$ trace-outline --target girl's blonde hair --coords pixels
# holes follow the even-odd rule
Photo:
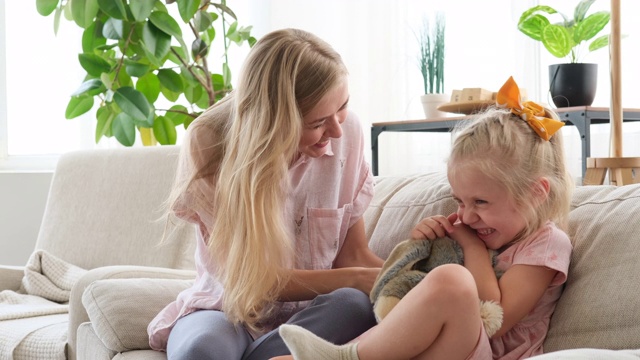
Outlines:
[[[178,181],[171,199],[173,209],[186,197],[199,209],[209,209],[215,221],[207,245],[211,257],[219,269],[217,277],[224,287],[223,310],[230,321],[243,324],[254,330],[259,329],[261,321],[275,309],[274,304],[288,280],[288,274],[294,259],[294,247],[290,224],[284,220],[286,198],[288,189],[288,168],[296,155],[303,128],[303,117],[330,91],[346,80],[347,71],[339,55],[325,42],[313,34],[298,29],[284,29],[267,34],[253,46],[244,64],[237,87],[231,94],[208,110],[189,129],[194,133],[188,146],[194,162],[193,171],[183,182]],[[210,188],[215,190],[213,197],[197,189],[196,184],[201,181],[211,184]],[[203,147],[197,144],[199,138],[210,146]]]
[[[526,237],[541,227],[546,221],[551,220],[557,223],[559,227],[566,229],[573,184],[571,177],[566,167],[561,132],[556,132],[548,142],[538,136],[526,121],[513,114],[509,110],[492,107],[476,116],[469,124],[461,126],[454,140],[450,157],[448,161],[448,170],[450,174],[456,171],[459,164],[468,164],[474,166],[491,179],[502,186],[515,201],[517,208],[521,211],[529,224],[516,240]],[[539,180],[544,177],[550,182],[548,195],[541,203],[536,195],[543,192]],[[546,117],[559,119],[553,111],[546,109]]]

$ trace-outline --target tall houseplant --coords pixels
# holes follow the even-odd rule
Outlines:
[[[71,96],[65,115],[68,120],[88,112],[97,105],[95,142],[104,137],[114,137],[124,146],[134,145],[137,130],[144,145],[176,143],[178,125],[186,127],[204,110],[226,95],[232,88],[227,53],[232,43],[253,45],[257,40],[250,34],[251,26],[240,27],[234,12],[228,7],[225,0],[215,3],[210,0],[166,0],[166,5],[159,0],[36,0],[37,10],[43,16],[54,15],[54,30],[57,31],[62,15],[84,29],[82,37],[82,53],[78,55],[79,64],[87,73],[84,81]],[[220,71],[211,71],[208,60],[215,42],[219,40],[222,51],[215,55],[223,62]],[[189,39],[183,32],[184,27],[190,34]],[[219,35],[216,26],[223,31]]]
[[[518,23],[518,29],[527,36],[542,43],[549,53],[558,58],[567,58],[568,63],[550,65],[549,69],[550,85],[550,90],[554,103],[559,107],[591,105],[595,96],[597,85],[597,64],[589,64],[580,62],[586,48],[588,53],[609,46],[609,35],[603,35],[596,37],[610,21],[610,11],[601,11],[586,15],[595,0],[581,0],[575,7],[573,17],[567,16],[548,6],[542,5],[535,6],[525,11],[521,16]],[[559,15],[560,22],[553,23],[550,20],[555,14]]]
[[[435,25],[431,27],[428,18],[423,19],[423,24],[417,36],[419,47],[418,65],[423,78],[424,94],[421,98],[426,118],[441,117],[445,114],[436,109],[438,105],[449,101],[449,96],[444,93],[444,71],[445,49],[445,34],[446,24],[444,14],[437,13],[435,19]]]

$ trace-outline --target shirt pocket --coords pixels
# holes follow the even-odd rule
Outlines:
[[[347,233],[349,221],[353,206],[349,204],[339,209],[309,208],[307,210],[308,220],[308,234],[311,263],[313,269],[330,269],[338,253],[341,248]]]

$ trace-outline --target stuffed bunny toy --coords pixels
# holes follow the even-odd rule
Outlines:
[[[440,265],[452,263],[463,265],[463,251],[457,242],[447,237],[431,240],[406,240],[396,245],[385,262],[374,284],[370,296],[376,318],[380,322],[405,295],[426,276],[428,272]],[[479,303],[482,320],[487,333],[490,337],[501,327],[503,314],[502,309],[499,304],[489,301],[480,301]],[[503,273],[496,269],[496,252],[491,250],[490,256],[498,279]]]

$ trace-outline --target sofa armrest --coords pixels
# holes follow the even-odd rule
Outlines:
[[[95,281],[106,279],[159,279],[182,280],[195,280],[196,272],[192,270],[182,270],[156,267],[136,266],[121,265],[119,266],[109,266],[96,268],[88,271],[72,288],[70,297],[69,310],[68,346],[67,350],[69,360],[76,360],[76,342],[77,328],[81,324],[90,320],[82,300],[82,295],[86,288]],[[137,300],[130,300],[135,294],[127,292],[115,294],[118,295],[126,294],[126,296],[121,296],[134,304],[138,303]],[[139,303],[147,305],[148,298]],[[154,297],[161,294],[154,293]]]
[[[93,282],[85,290],[82,299],[90,320],[92,329],[108,350],[118,353],[134,350],[143,350],[150,349],[147,328],[152,319],[168,304],[176,299],[179,293],[193,284],[193,280],[145,279],[106,279]]]
[[[0,265],[0,291],[7,290],[18,291],[21,287],[22,278],[24,277],[24,266],[12,266]]]

